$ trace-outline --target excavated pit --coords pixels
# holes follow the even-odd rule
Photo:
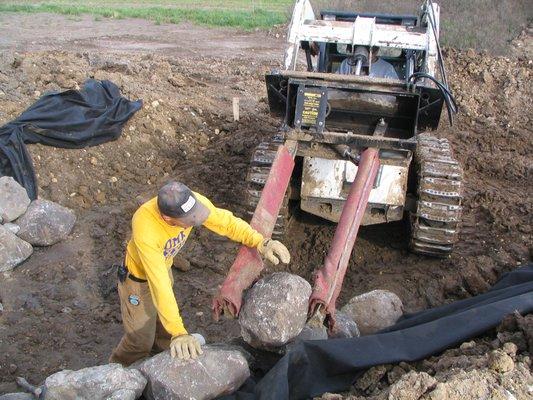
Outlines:
[[[33,145],[28,146],[37,171],[41,196],[76,210],[78,221],[71,238],[50,248],[36,250],[31,259],[0,279],[0,300],[2,304],[0,339],[0,393],[16,390],[13,378],[22,375],[35,385],[57,370],[79,368],[104,363],[121,334],[120,314],[112,264],[121,260],[130,228],[129,221],[137,206],[154,195],[160,184],[171,178],[180,180],[240,216],[245,216],[244,182],[249,157],[255,145],[274,134],[280,122],[268,115],[263,73],[280,65],[283,40],[258,32],[241,37],[248,47],[260,48],[265,39],[279,51],[255,57],[253,52],[221,51],[215,55],[198,53],[165,55],[148,47],[134,52],[121,47],[117,53],[99,46],[95,39],[66,43],[61,52],[42,45],[37,49],[28,46],[20,52],[4,51],[0,59],[0,124],[14,118],[47,90],[76,88],[88,77],[110,80],[118,84],[123,94],[131,99],[143,99],[145,105],[126,126],[119,140],[83,150],[69,150]],[[531,258],[531,217],[533,213],[531,167],[531,60],[523,55],[499,59],[471,51],[446,50],[449,78],[461,112],[451,129],[444,118],[437,135],[449,139],[465,171],[466,190],[460,243],[450,259],[430,259],[407,252],[408,224],[398,223],[362,228],[348,270],[339,306],[355,295],[375,289],[387,289],[399,295],[408,313],[484,292],[499,276]],[[213,323],[210,310],[211,300],[235,256],[237,246],[202,229],[197,229],[182,252],[192,265],[190,272],[176,272],[175,290],[188,330],[202,333],[210,341],[226,341],[240,334],[236,320]],[[288,270],[310,280],[314,269],[321,266],[336,226],[298,213],[290,222],[287,243],[294,259]],[[240,97],[241,121],[233,121],[231,106],[233,97]],[[202,33],[190,28],[191,36],[199,38]],[[156,36],[146,39],[156,44],[159,40]],[[193,40],[185,46],[197,46]]]

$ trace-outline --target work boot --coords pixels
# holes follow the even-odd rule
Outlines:
[[[178,255],[178,256],[175,257],[173,261],[173,265],[176,269],[180,271],[185,272],[189,271],[191,269],[191,265],[189,261],[185,259],[185,258]]]

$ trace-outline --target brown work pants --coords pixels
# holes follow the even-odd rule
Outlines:
[[[150,292],[148,282],[137,282],[127,277],[124,282],[118,282],[118,291],[120,302],[123,326],[125,332],[119,344],[113,351],[109,359],[109,363],[119,363],[125,366],[128,366],[138,360],[165,350],[169,348],[170,344],[171,336],[164,328],[160,320]],[[171,269],[168,270],[172,284],[174,282]],[[133,303],[136,303],[135,299],[138,299],[138,305],[132,304],[131,296],[135,296]]]

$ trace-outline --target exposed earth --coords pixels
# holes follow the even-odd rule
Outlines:
[[[117,84],[126,98],[143,100],[145,106],[128,122],[119,140],[79,151],[28,145],[38,176],[40,196],[76,210],[78,221],[70,238],[49,248],[37,249],[28,261],[0,278],[0,394],[17,390],[14,378],[22,375],[36,385],[52,373],[65,368],[74,369],[105,363],[122,332],[113,264],[121,261],[130,229],[130,219],[137,206],[155,195],[158,186],[173,177],[211,198],[214,203],[246,218],[243,199],[246,168],[253,147],[276,132],[280,122],[269,116],[263,77],[265,72],[280,67],[284,48],[283,30],[248,32],[183,25],[156,25],[142,20],[94,21],[90,16],[75,20],[48,14],[29,15],[0,13],[3,34],[0,40],[0,125],[15,118],[46,91],[80,87],[87,78],[107,79]],[[452,88],[461,110],[452,129],[444,117],[437,135],[448,138],[465,170],[466,190],[460,243],[451,258],[437,261],[407,252],[408,228],[404,222],[363,228],[355,248],[340,300],[340,306],[353,296],[374,289],[388,289],[399,295],[409,313],[485,292],[503,273],[531,260],[533,200],[531,118],[533,114],[532,87],[531,35],[524,34],[513,56],[505,59],[469,50],[446,49],[445,54]],[[226,341],[240,334],[236,321],[213,322],[210,310],[211,300],[236,255],[237,245],[198,228],[182,251],[193,267],[189,272],[175,272],[177,297],[188,331],[202,333],[210,342]],[[289,223],[288,245],[294,258],[288,269],[308,279],[322,262],[334,233],[334,226],[298,213]],[[240,97],[241,120],[233,122],[232,97]],[[467,356],[481,354],[490,337],[482,339]],[[522,365],[527,365],[527,346],[518,348]]]

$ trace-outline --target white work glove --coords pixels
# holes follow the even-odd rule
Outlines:
[[[198,355],[203,354],[200,343],[197,338],[189,334],[177,336],[172,338],[170,345],[170,350],[172,358],[176,357],[187,360],[191,358],[196,359]]]
[[[258,245],[257,249],[260,254],[274,265],[278,265],[281,259],[282,263],[288,264],[290,261],[290,254],[288,250],[285,245],[280,242],[276,240],[269,239],[265,239]]]

